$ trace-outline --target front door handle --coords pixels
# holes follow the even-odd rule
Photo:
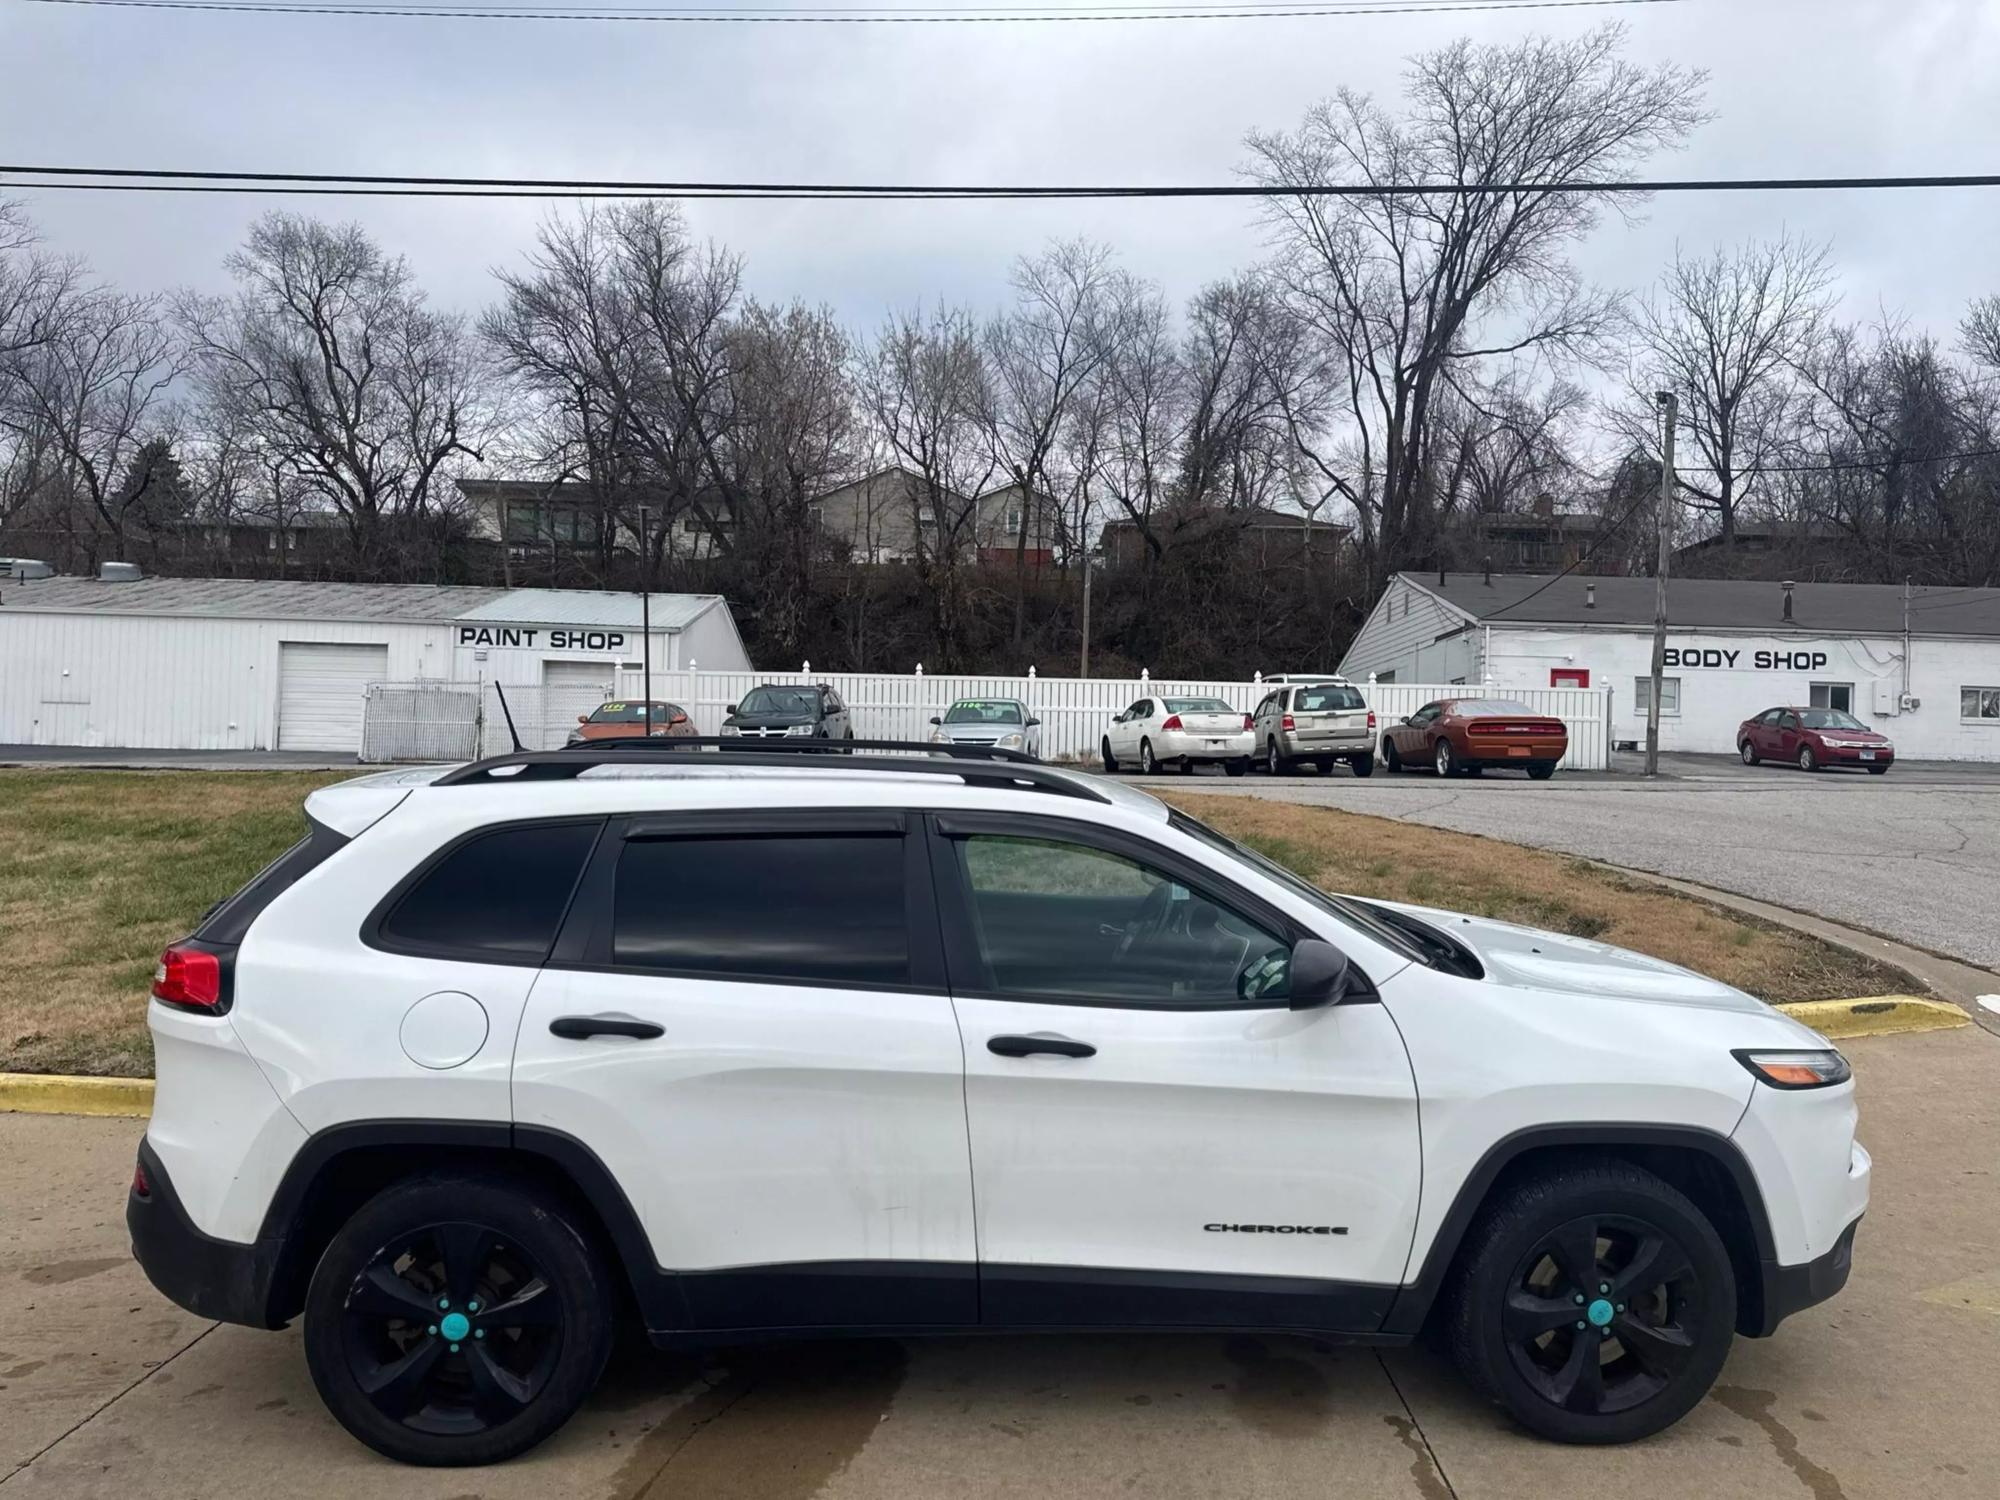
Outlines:
[[[549,1030],[555,1036],[567,1039],[586,1039],[597,1036],[615,1036],[641,1040],[655,1039],[664,1035],[664,1027],[654,1023],[609,1016],[563,1016],[550,1023]]]
[[[1095,1055],[1097,1049],[1089,1044],[1051,1033],[1038,1033],[1027,1035],[1001,1035],[990,1038],[987,1044],[989,1052],[1000,1056],[1020,1058],[1039,1055],[1050,1055],[1071,1058],[1088,1058]]]

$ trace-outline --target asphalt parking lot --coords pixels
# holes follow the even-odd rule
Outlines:
[[[1664,757],[1665,778],[1650,783],[1628,774],[1635,761],[1622,755],[1614,774],[1560,774],[1548,783],[1505,772],[1443,782],[1427,772],[1354,778],[1346,769],[1287,777],[1167,776],[1149,784],[1325,805],[1531,845],[1698,882],[1861,928],[1989,969],[2000,969],[2000,765],[1900,764],[1884,778],[1842,771],[1812,775],[1781,767],[1748,768],[1728,757]]]
[[[19,1497],[192,1500],[392,1493],[410,1500],[562,1496],[588,1500],[914,1500],[918,1497],[1216,1496],[1407,1497],[1424,1500],[1643,1493],[1658,1500],[1861,1500],[1865,1497],[1991,1497],[2000,1462],[2000,1193],[2000,1040],[1969,1028],[1848,1044],[1862,1084],[1864,1138],[1876,1155],[1875,1202],[1858,1240],[1855,1276],[1839,1299],[1796,1316],[1773,1340],[1739,1341],[1712,1396],[1668,1434],[1626,1449],[1563,1449],[1519,1434],[1426,1352],[1334,1348],[1280,1336],[1020,1337],[759,1347],[694,1358],[626,1351],[588,1408],[551,1442],[514,1464],[479,1472],[402,1470],[355,1444],[324,1413],[306,1374],[297,1335],[212,1326],[178,1311],[151,1289],[128,1256],[122,1209],[139,1122],[0,1114],[0,1492]]]

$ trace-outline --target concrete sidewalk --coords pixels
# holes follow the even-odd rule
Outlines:
[[[354,1443],[321,1410],[296,1337],[203,1324],[161,1300],[129,1260],[121,1217],[136,1123],[0,1115],[0,1489],[13,1496],[312,1500],[392,1489],[407,1500],[560,1496],[617,1500],[911,1500],[1073,1496],[1409,1497],[1426,1500],[1645,1493],[1652,1500],[1990,1498],[2000,1459],[2000,1194],[2000,1042],[1976,1029],[1850,1043],[1862,1090],[1864,1139],[1876,1156],[1875,1203],[1859,1237],[1854,1280],[1838,1300],[1794,1317],[1772,1341],[1740,1340],[1712,1397],[1668,1434],[1629,1449],[1564,1449],[1523,1436],[1422,1351],[1372,1352],[1269,1337],[1014,1337],[762,1347],[691,1360],[628,1350],[588,1409],[552,1442],[515,1464],[476,1473],[398,1469]]]

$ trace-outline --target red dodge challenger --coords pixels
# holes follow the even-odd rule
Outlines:
[[[1431,702],[1389,729],[1382,742],[1383,759],[1391,772],[1429,765],[1441,776],[1475,774],[1487,767],[1512,767],[1524,770],[1534,779],[1549,779],[1567,750],[1567,730],[1563,720],[1536,712],[1513,700],[1471,698]]]
[[[1885,774],[1896,757],[1892,742],[1845,711],[1827,708],[1774,707],[1741,723],[1737,738],[1739,755],[1747,766],[1766,760],[1789,762],[1808,772],[1837,765],[1861,766],[1876,775]]]

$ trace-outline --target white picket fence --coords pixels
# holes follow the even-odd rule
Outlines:
[[[1270,688],[1263,680],[1213,681],[1162,678],[1096,679],[1026,676],[816,673],[807,668],[795,673],[655,669],[650,695],[683,706],[702,735],[716,736],[731,707],[756,686],[827,683],[849,704],[856,738],[912,741],[927,737],[931,720],[960,698],[1011,698],[1023,701],[1041,722],[1043,757],[1094,760],[1108,720],[1141,697],[1216,697],[1247,714]],[[365,704],[362,760],[376,762],[457,760],[506,752],[511,742],[492,682],[428,682],[371,684]],[[643,673],[631,670],[599,689],[576,686],[507,688],[506,700],[523,743],[530,749],[559,748],[578,719],[606,697],[645,698]],[[1602,770],[1610,766],[1610,694],[1608,689],[1486,689],[1563,720],[1570,730],[1566,769]],[[1357,684],[1384,728],[1436,698],[1469,696],[1481,690],[1463,685],[1378,684]]]

